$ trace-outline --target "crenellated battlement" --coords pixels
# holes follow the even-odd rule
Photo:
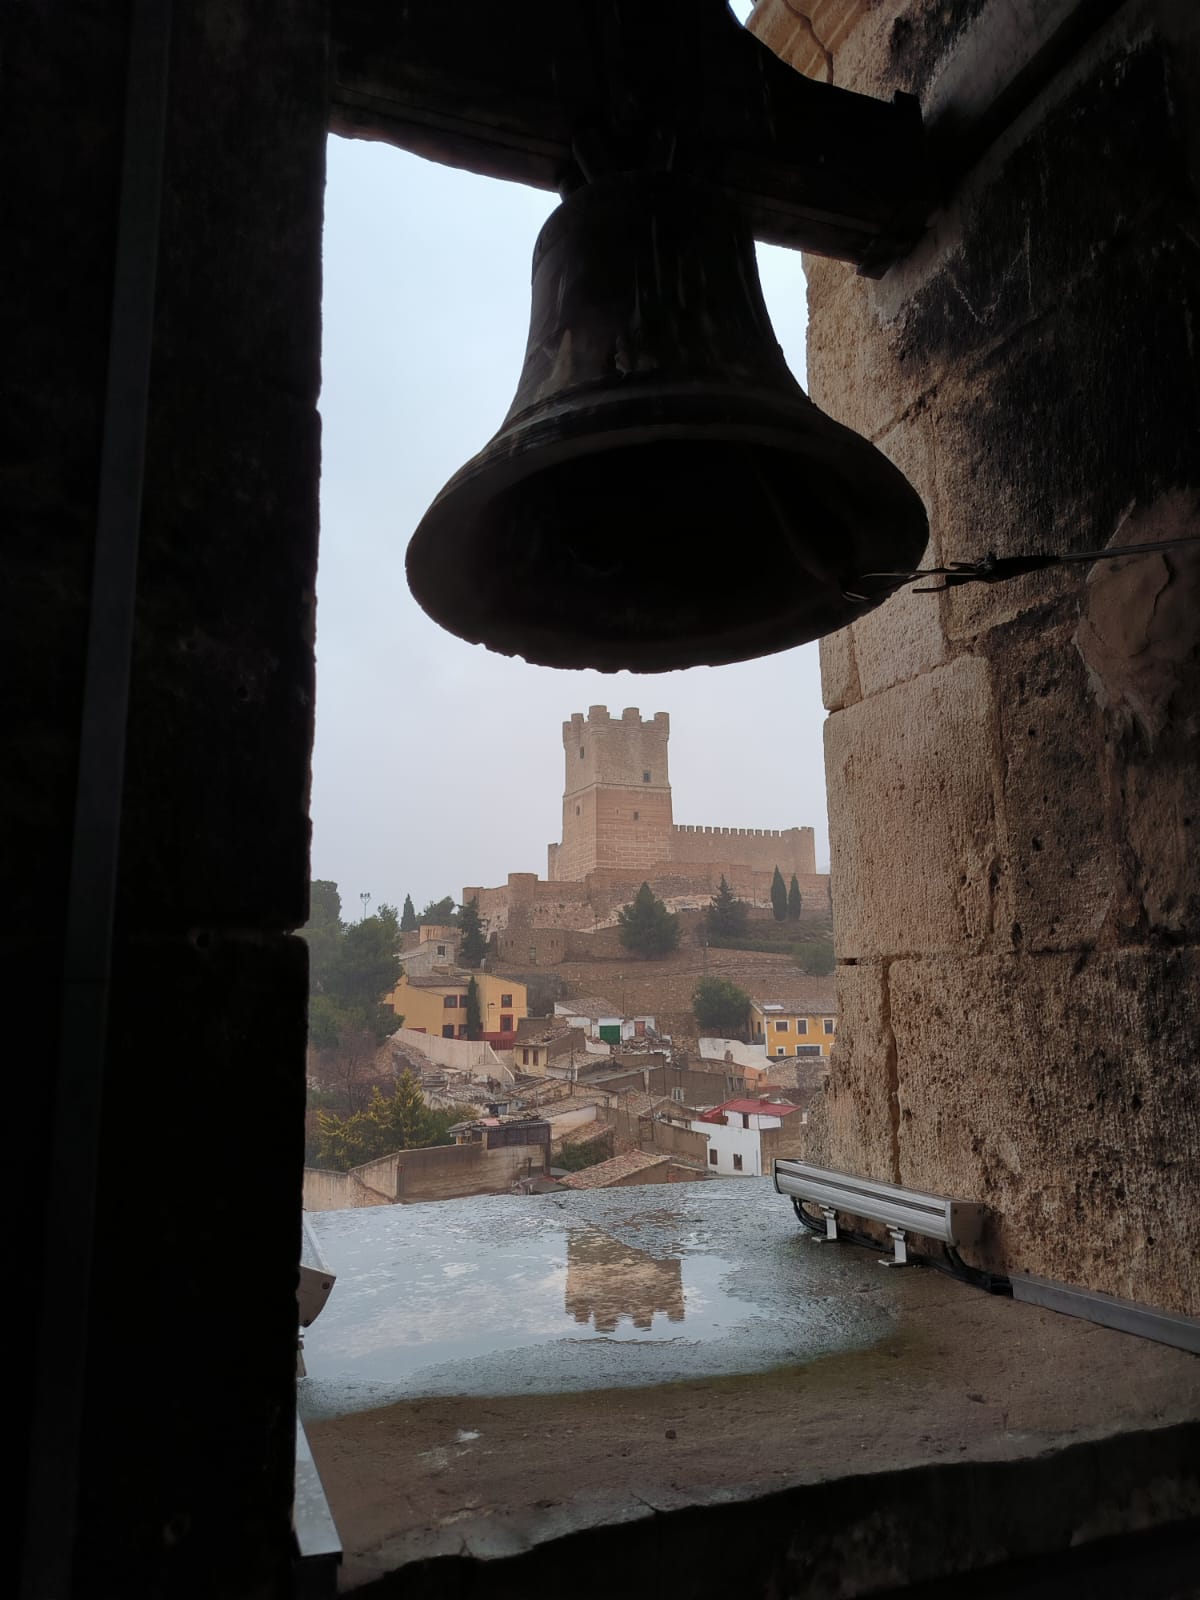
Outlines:
[[[646,717],[642,716],[639,707],[624,708],[619,718],[614,718],[605,705],[593,705],[585,713],[575,712],[562,725],[564,744],[577,743],[587,733],[597,734],[623,728],[632,728],[653,730],[665,737],[669,734],[670,722],[669,713],[660,711]]]
[[[738,837],[780,839],[793,839],[814,831],[810,828],[795,827],[786,830],[674,824],[672,832],[677,835],[718,835],[728,837]]]

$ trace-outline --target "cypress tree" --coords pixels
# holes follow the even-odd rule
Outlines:
[[[793,873],[788,891],[787,910],[788,920],[798,922],[801,916],[802,908],[802,899],[798,883],[797,876]]]
[[[788,897],[787,888],[778,865],[776,864],[770,890],[770,894],[775,920],[781,922],[786,920],[788,912]]]

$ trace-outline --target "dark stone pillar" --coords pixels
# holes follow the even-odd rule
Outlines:
[[[289,1561],[306,983],[305,947],[289,933],[306,917],[317,507],[321,225],[327,116],[325,0],[176,0],[111,1001],[104,1073],[74,1590],[83,1595],[282,1593]],[[3,481],[6,526],[4,722],[14,740],[0,770],[20,843],[6,879],[6,967],[18,986],[14,1022],[32,1024],[10,1105],[24,1242],[42,1238],[69,858],[102,430],[126,72],[127,8],[83,0],[46,4],[19,5],[6,62],[5,101],[24,137],[0,151],[7,212],[17,220],[5,252],[3,407],[13,464]],[[18,1328],[17,1374],[31,1369],[37,1318]],[[21,1277],[22,1305],[35,1306],[41,1262]],[[19,1378],[13,1401],[21,1438],[30,1425]]]

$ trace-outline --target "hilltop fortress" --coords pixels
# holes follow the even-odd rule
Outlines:
[[[669,715],[661,711],[644,720],[637,708],[627,708],[617,719],[603,706],[594,706],[562,723],[565,771],[561,842],[549,844],[546,879],[531,873],[511,873],[506,884],[497,888],[463,887],[463,902],[476,898],[486,926],[516,955],[523,947],[524,930],[589,930],[609,924],[645,880],[674,910],[706,904],[723,875],[739,897],[754,905],[770,905],[770,884],[777,865],[787,881],[795,873],[807,906],[828,904],[828,875],[816,873],[814,835],[811,826],[780,830],[679,825],[674,820],[668,762]],[[538,937],[539,960],[551,959],[560,941]]]

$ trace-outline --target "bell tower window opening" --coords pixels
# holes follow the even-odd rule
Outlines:
[[[651,772],[648,770],[643,770],[642,780],[644,784],[649,784],[651,780]]]

